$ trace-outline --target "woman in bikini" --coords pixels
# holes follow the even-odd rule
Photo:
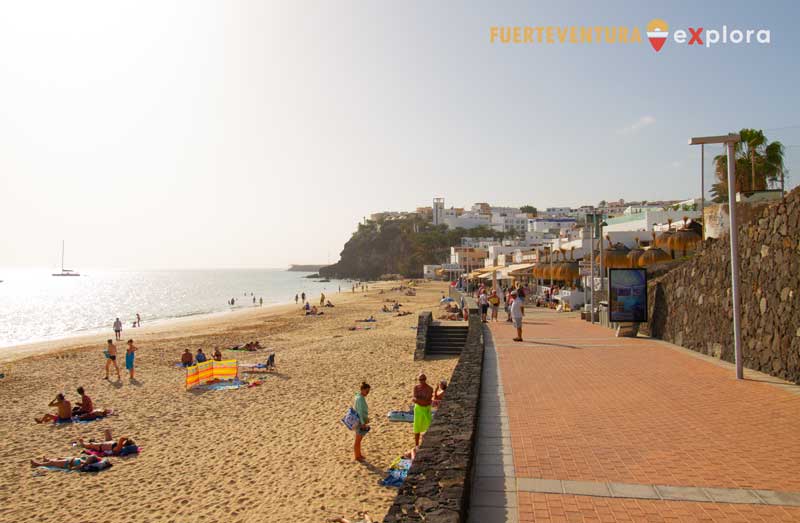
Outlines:
[[[105,441],[96,442],[91,440],[85,443],[83,439],[78,439],[78,445],[84,449],[116,455],[120,453],[124,447],[131,446],[136,446],[135,442],[131,439],[127,437],[120,437],[115,441],[112,437],[110,429],[104,432]]]
[[[80,470],[87,466],[101,461],[100,457],[88,455],[90,456],[78,457],[70,457],[51,459],[44,457],[39,461],[31,460],[31,468],[42,467],[50,467],[59,468],[67,470]]]

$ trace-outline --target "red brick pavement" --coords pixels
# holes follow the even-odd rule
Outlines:
[[[793,522],[800,521],[800,507],[790,507],[736,504],[605,498],[582,496],[529,493],[523,492],[518,494],[519,514],[519,523],[536,522],[697,522],[715,522],[719,521],[747,523],[754,522]]]
[[[530,310],[524,325],[525,343],[512,342],[513,328],[507,323],[490,324],[501,368],[517,477],[689,486],[764,489],[800,492],[800,397],[757,380],[736,381],[733,371],[669,348],[660,342],[643,339],[615,338],[611,330],[569,316]],[[594,498],[520,493],[520,514],[544,513],[559,498],[563,506],[569,499],[587,505],[589,514],[604,505],[629,510],[636,507],[669,507],[670,514],[684,509],[697,516],[709,511],[733,517],[751,510],[750,506]],[[756,518],[781,518],[788,514],[800,521],[800,512],[782,508],[760,507]]]

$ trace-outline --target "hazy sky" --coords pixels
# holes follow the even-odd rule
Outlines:
[[[755,127],[786,144],[792,186],[800,179],[800,125],[797,8],[793,2],[563,2],[488,2],[192,1],[178,2],[11,2],[0,3],[0,266],[56,266],[62,237],[67,243],[69,266],[134,268],[275,267],[293,263],[333,262],[360,218],[374,211],[412,209],[442,195],[449,205],[464,206],[480,200],[502,205],[532,204],[539,207],[595,203],[602,199],[688,198],[699,194],[699,150],[686,145],[688,137]],[[666,19],[672,30],[685,27],[771,29],[771,45],[679,46],[671,42],[658,54],[647,45],[492,45],[488,38],[491,25],[624,25],[642,28],[656,17]]]

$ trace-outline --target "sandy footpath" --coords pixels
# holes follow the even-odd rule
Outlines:
[[[457,359],[413,362],[416,314],[404,317],[378,312],[385,299],[398,299],[408,311],[435,310],[444,286],[425,283],[414,298],[371,285],[369,293],[345,293],[329,296],[337,306],[319,317],[303,317],[295,307],[279,307],[161,325],[124,332],[137,340],[137,383],[129,382],[123,369],[122,383],[104,381],[103,335],[36,345],[35,352],[49,352],[0,364],[0,394],[4,407],[0,412],[0,521],[75,522],[317,522],[333,515],[354,516],[358,510],[366,510],[377,518],[383,517],[396,491],[376,484],[392,460],[414,444],[410,423],[389,423],[384,415],[391,409],[408,407],[416,374],[424,370],[432,381],[450,376]],[[278,372],[267,376],[262,386],[225,391],[187,392],[183,388],[184,371],[174,365],[183,349],[226,347],[254,339],[276,351]],[[133,438],[144,448],[141,456],[115,459],[113,469],[96,474],[32,471],[28,460],[46,455],[56,457],[75,454],[68,444],[78,438],[100,437],[104,428]],[[46,404],[61,390],[74,402],[78,385],[83,385],[98,407],[114,407],[120,414],[91,424],[35,425],[32,416],[49,410]],[[373,385],[368,400],[373,429],[364,442],[367,464],[352,461],[352,434],[339,422],[363,379]],[[263,361],[264,355],[226,351],[223,355],[245,362]],[[348,331],[352,325],[374,325],[374,331]],[[379,320],[374,324],[354,323],[372,314]]]

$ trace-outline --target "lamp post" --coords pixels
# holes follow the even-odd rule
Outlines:
[[[592,217],[592,223],[590,239],[590,263],[591,267],[590,286],[590,311],[591,323],[595,324],[594,315],[594,308],[595,304],[594,297],[594,279],[595,275],[594,254],[594,242],[596,231],[596,215],[593,210]]]
[[[736,192],[735,185],[735,167],[734,148],[736,143],[740,141],[740,135],[731,133],[727,135],[699,137],[694,137],[689,140],[689,145],[725,144],[727,151],[727,168],[730,240],[731,260],[731,276],[733,311],[734,349],[735,353],[736,375],[737,379],[743,379],[743,363],[741,333],[741,311],[739,285],[738,231],[736,217],[735,196]]]

